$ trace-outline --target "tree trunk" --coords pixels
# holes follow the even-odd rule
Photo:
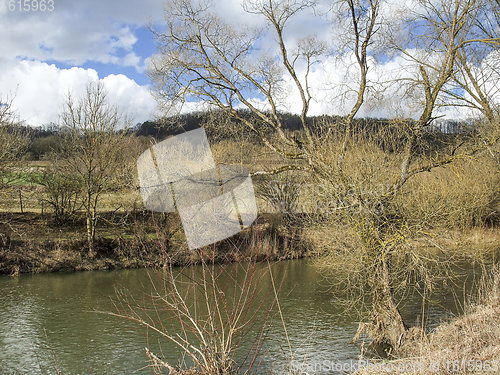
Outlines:
[[[358,219],[358,234],[366,251],[367,268],[370,270],[366,280],[372,297],[371,306],[370,323],[364,323],[360,324],[358,331],[352,341],[354,343],[365,330],[373,341],[370,345],[371,349],[382,355],[386,356],[399,347],[407,329],[396,303],[394,293],[394,285],[393,274],[391,271],[391,264],[392,250],[382,238],[388,233],[374,232],[373,228],[380,228],[376,221],[368,220]]]
[[[95,249],[95,217],[89,212],[87,212],[87,237],[89,249],[89,258],[94,258],[96,254]]]
[[[372,295],[373,299],[371,320],[373,325],[369,329],[369,333],[373,340],[373,344],[385,349],[395,349],[400,345],[401,340],[407,329],[399,310],[395,301],[390,271],[390,261],[383,258],[378,266],[378,271],[372,281]]]

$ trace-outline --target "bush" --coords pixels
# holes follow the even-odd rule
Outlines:
[[[48,203],[54,211],[54,220],[57,225],[63,225],[68,222],[81,207],[81,193],[80,182],[78,178],[66,172],[53,168],[49,168],[44,170],[41,174],[36,174],[32,175],[31,180],[36,183],[45,187],[45,193],[41,199],[42,203]]]
[[[31,160],[42,160],[46,156],[54,152],[59,154],[61,151],[61,137],[58,135],[49,135],[51,136],[38,138],[34,139],[28,147],[27,151],[31,156]]]

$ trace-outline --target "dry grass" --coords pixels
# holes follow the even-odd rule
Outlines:
[[[0,274],[10,274],[52,272],[63,270],[88,270],[151,267],[160,267],[168,263],[177,265],[196,264],[202,261],[188,247],[182,230],[175,230],[181,228],[179,215],[170,216],[145,212],[119,213],[103,213],[98,233],[96,258],[90,258],[83,230],[83,220],[68,223],[64,226],[55,226],[49,214],[42,218],[40,214],[32,213],[19,214],[11,213],[0,213]],[[307,243],[300,240],[297,232],[273,223],[272,216],[257,218],[255,225],[228,239],[207,247],[206,251],[211,253],[212,259],[217,263],[246,261],[252,258],[276,260],[301,258],[309,255]]]
[[[486,152],[474,159],[458,160],[451,165],[420,174],[409,180],[402,191],[390,202],[384,201],[384,197],[391,193],[398,178],[400,159],[397,155],[386,152],[367,142],[357,143],[344,159],[344,179],[336,179],[335,172],[338,144],[333,141],[324,141],[324,162],[332,164],[332,182],[318,182],[309,174],[296,172],[285,174],[267,176],[260,181],[264,188],[257,189],[260,197],[277,193],[275,187],[289,186],[289,196],[293,197],[293,204],[299,213],[307,212],[328,214],[327,221],[319,222],[319,226],[332,225],[332,217],[345,217],[348,209],[356,215],[359,210],[385,210],[387,214],[403,218],[408,225],[429,229],[463,229],[496,225],[500,220],[500,169],[496,160]],[[261,158],[260,169],[267,170],[287,163],[277,157],[266,156]],[[252,161],[254,165],[246,165],[249,169],[257,170],[259,165],[255,159],[247,159]],[[275,213],[276,204],[261,207]],[[281,206],[288,206],[287,201]]]
[[[458,161],[447,167],[435,169],[430,173],[421,173],[409,181],[391,209],[396,210],[410,222],[434,228],[466,228],[476,226],[489,225],[500,220],[500,170],[498,162],[487,152],[474,159]],[[296,199],[298,211],[329,211],[343,216],[343,209],[336,209],[343,205],[352,205],[355,209],[359,209],[359,196],[368,203],[368,209],[375,207],[383,195],[387,194],[397,179],[400,161],[398,155],[382,150],[372,142],[360,141],[352,145],[344,160],[345,180],[336,182],[329,186],[314,180],[310,174],[294,172],[292,177],[286,177],[284,183],[292,184],[299,195]],[[284,159],[264,146],[243,141],[224,139],[213,144],[211,148],[217,164],[241,164],[248,168],[251,172],[274,169],[290,162]],[[0,211],[9,212],[20,212],[19,190],[21,189],[23,210],[27,212],[41,212],[42,208],[43,188],[34,186],[13,186],[0,190]],[[110,191],[104,195],[98,209],[102,211],[113,211],[117,209],[130,209],[141,206],[141,198],[139,192],[128,185],[121,184],[115,191]],[[324,162],[331,164],[333,174],[338,155],[339,141],[334,139],[322,140]],[[258,212],[273,212],[269,205],[261,205]],[[267,176],[267,181],[284,180],[279,175]],[[266,201],[261,199],[265,193],[261,191],[257,199],[259,203]],[[128,176],[127,180],[135,180],[135,177]],[[44,209],[47,213],[50,208],[45,205]],[[258,184],[258,180],[255,176],[254,185]]]
[[[21,200],[22,202],[23,212],[32,212],[41,213],[43,208],[43,213],[48,213],[52,211],[51,207],[46,203],[41,203],[45,198],[44,188],[40,186],[15,186],[1,189],[0,190],[0,212],[21,212]],[[99,206],[99,212],[120,211],[118,212],[129,211],[142,206],[142,199],[139,190],[124,189],[122,190],[102,194],[101,200]],[[21,187],[21,199],[19,191]]]
[[[21,212],[21,201],[23,208],[23,212],[41,212],[41,205],[39,199],[43,196],[42,187],[20,186],[14,186],[0,189],[0,212]],[[20,196],[20,188],[21,190],[21,199]]]
[[[398,203],[403,214],[410,222],[419,223],[428,227],[457,228],[467,228],[488,225],[498,222],[500,215],[500,169],[494,160],[486,154],[475,160],[463,160],[449,166],[427,173],[420,174],[408,182],[403,194],[399,198]]]

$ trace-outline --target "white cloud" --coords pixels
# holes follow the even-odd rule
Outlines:
[[[0,95],[17,95],[13,104],[21,118],[31,125],[37,126],[50,122],[58,122],[66,94],[71,90],[75,96],[83,94],[87,82],[99,80],[99,72],[93,69],[79,67],[87,62],[91,67],[94,62],[108,65],[105,69],[113,71],[113,66],[131,67],[140,73],[144,72],[147,56],[141,56],[140,48],[136,50],[138,38],[135,34],[138,27],[144,26],[153,15],[161,15],[162,1],[146,0],[139,2],[132,0],[125,0],[118,3],[98,0],[88,0],[81,2],[69,0],[55,0],[53,11],[35,11],[29,12],[9,11],[0,0]],[[110,101],[132,113],[135,123],[151,119],[156,105],[147,86],[140,86],[134,81],[123,75],[111,75],[102,79],[109,92]],[[67,64],[69,68],[63,69]]]
[[[138,39],[134,34],[136,28],[144,25],[153,14],[161,14],[161,2],[152,0],[138,2],[132,0],[122,1],[118,3],[95,0],[88,0],[84,2],[77,2],[69,0],[56,0],[53,12],[45,11],[28,12],[10,11],[0,6],[0,56],[4,59],[28,59],[44,61],[54,61],[77,65],[81,65],[89,61],[119,64],[126,66],[134,65],[140,69],[141,58],[132,59],[132,49]]]
[[[144,86],[140,86],[134,81],[123,75],[113,75],[113,74],[101,79],[108,92],[108,97],[111,103],[115,103],[122,109],[126,111],[134,119],[134,123],[150,120],[154,115],[154,111],[156,107],[156,103],[150,92],[148,87]]]
[[[37,61],[22,61],[0,77],[0,91],[6,95],[11,93],[17,95],[13,105],[22,119],[31,125],[37,126],[51,122],[58,122],[59,118],[67,93],[70,92],[76,96],[83,94],[87,83],[99,80],[98,74],[95,70],[75,67],[68,69],[58,69],[56,66]],[[139,85],[132,80],[123,75],[110,75],[102,80],[109,93],[108,97],[110,102],[125,110],[130,112],[135,123],[146,121],[152,117],[152,113],[156,105],[147,87]]]
[[[145,69],[140,65],[141,61],[141,57],[134,53],[135,52],[130,52],[132,53],[129,53],[123,58],[122,63],[125,66],[131,66],[136,67],[141,70]]]
[[[415,64],[400,56],[384,62],[377,62],[374,58],[369,59],[368,83],[364,103],[358,113],[357,117],[390,118],[410,118],[417,119],[422,113],[424,95],[420,86],[412,89],[411,82],[418,77],[418,69]],[[335,115],[347,115],[353,107],[356,101],[359,82],[359,74],[354,55],[347,55],[341,60],[331,57],[327,57],[313,67],[308,78],[309,90],[312,95],[308,115],[315,116],[324,114]],[[286,96],[280,106],[280,110],[300,115],[302,108],[302,101],[299,91],[290,75],[285,74],[283,78]],[[448,119],[466,119],[475,113],[462,107],[445,107],[435,109],[435,115],[443,115]],[[269,109],[268,103],[261,98],[254,98],[249,101],[258,108]],[[304,76],[306,67],[297,67],[297,76],[305,88]],[[496,93],[500,92],[499,85],[491,88]],[[437,60],[437,55],[429,57]]]

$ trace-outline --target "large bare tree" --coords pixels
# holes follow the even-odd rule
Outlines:
[[[230,24],[221,19],[207,1],[169,0],[165,3],[164,28],[153,31],[158,41],[158,53],[152,58],[149,72],[154,92],[166,111],[192,101],[202,102],[238,119],[243,125],[255,132],[270,149],[290,161],[274,170],[259,172],[266,175],[291,170],[306,171],[324,184],[354,186],[354,199],[366,207],[376,198],[387,210],[345,211],[346,220],[358,237],[360,246],[354,259],[358,265],[357,282],[371,297],[371,332],[377,342],[396,348],[406,333],[406,328],[394,297],[394,277],[402,272],[395,265],[400,259],[414,259],[405,250],[405,220],[394,214],[395,200],[403,191],[408,180],[416,175],[478,152],[482,148],[476,143],[453,143],[430,156],[418,152],[422,137],[436,118],[436,110],[445,103],[446,91],[454,81],[461,54],[467,58],[464,48],[474,45],[483,45],[495,42],[493,37],[473,38],[474,18],[482,0],[429,1],[419,0],[416,10],[406,9],[398,20],[399,25],[383,25],[379,13],[384,3],[377,0],[341,0],[333,2],[330,11],[343,37],[330,45],[314,36],[305,34],[301,39],[292,39],[287,30],[300,15],[314,17],[316,2],[304,0],[258,0],[246,2],[245,11],[263,18],[265,25],[261,28]],[[402,26],[397,37],[390,33],[386,40],[398,56],[406,59],[413,72],[412,76],[392,81],[398,91],[413,97],[416,103],[412,119],[395,119],[395,128],[404,131],[398,143],[402,144],[391,157],[392,165],[385,170],[383,164],[377,173],[357,173],[352,167],[362,169],[366,159],[361,157],[357,166],[352,161],[360,145],[354,132],[355,120],[367,98],[367,90],[374,89],[369,80],[370,63],[374,58],[374,50],[380,30],[396,28]],[[351,70],[355,73],[349,85],[337,87],[353,99],[351,107],[341,121],[325,124],[325,130],[318,136],[307,119],[313,95],[309,77],[315,65],[321,58],[353,56]],[[303,131],[300,135],[286,132],[280,112],[282,100],[292,89],[299,94],[301,106],[294,109],[299,112]],[[361,185],[369,181],[393,186],[380,197],[364,193]],[[254,113],[254,119],[242,116],[238,110],[242,105]],[[264,40],[276,42],[271,46],[262,46]],[[420,258],[414,262],[422,265]]]

